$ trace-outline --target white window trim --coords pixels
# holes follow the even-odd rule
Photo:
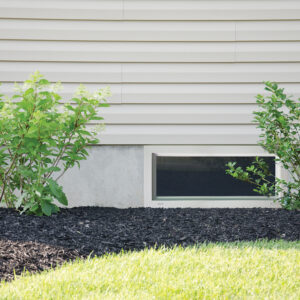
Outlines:
[[[254,207],[262,207],[277,208],[281,206],[277,203],[274,202],[275,197],[254,196],[244,197],[185,197],[166,197],[153,199],[155,194],[153,190],[155,178],[153,172],[153,155],[174,156],[255,156],[275,156],[269,154],[260,146],[239,146],[234,145],[222,146],[215,145],[211,146],[168,146],[158,145],[160,146],[144,146],[144,206],[149,207],[172,208],[176,207],[207,208],[212,208],[216,207],[223,208],[227,207],[232,208],[245,207],[249,208]],[[286,178],[286,171],[276,162],[276,176],[280,178]]]

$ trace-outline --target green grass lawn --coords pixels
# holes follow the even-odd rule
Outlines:
[[[209,244],[186,248],[177,247],[170,249],[161,248],[157,250],[152,249],[139,252],[131,252],[111,255],[70,263],[56,269],[33,275],[24,275],[19,277],[11,283],[3,283],[0,287],[0,299],[142,299],[290,299],[300,299],[300,242],[291,242],[277,241],[271,242],[261,241],[254,243]]]

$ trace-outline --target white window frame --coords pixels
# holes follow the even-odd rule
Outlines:
[[[241,146],[237,145],[220,146],[216,145],[210,146],[197,146],[172,146],[168,145],[166,146],[161,145],[157,146],[144,146],[144,207],[155,207],[170,208],[179,207],[210,208],[217,207],[222,208],[229,207],[233,208],[252,207],[265,207],[276,208],[280,207],[278,203],[274,203],[275,197],[255,196],[228,196],[218,197],[214,196],[188,197],[154,197],[155,193],[155,175],[153,163],[153,159],[154,155],[167,156],[181,156],[185,157],[190,156],[220,157],[233,156],[240,156],[244,157],[251,156],[275,156],[269,154],[261,146]],[[283,179],[286,179],[287,175],[284,169],[276,162],[275,168],[276,176]]]

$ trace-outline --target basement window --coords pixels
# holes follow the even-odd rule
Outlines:
[[[244,168],[249,165],[254,161],[254,157],[220,157],[198,156],[164,156],[154,155],[153,160],[153,166],[156,179],[154,183],[156,192],[155,198],[164,197],[198,197],[237,196],[259,196],[259,193],[253,191],[253,185],[249,183],[237,180],[225,172],[227,162],[234,161],[240,166]],[[272,174],[275,175],[275,162],[274,157],[262,157],[267,163]],[[269,180],[274,183],[272,176]]]
[[[222,207],[243,207],[260,206],[258,201],[267,201],[273,203],[274,197],[265,197],[253,191],[254,186],[249,183],[243,182],[232,177],[225,172],[227,162],[234,161],[240,166],[244,168],[252,163],[256,156],[262,158],[267,164],[272,175],[267,180],[274,182],[274,175],[279,176],[280,170],[275,161],[275,157],[268,154],[258,147],[235,146],[231,147],[221,146],[179,146],[150,146],[146,146],[145,155],[145,205],[153,207],[179,207],[183,206],[194,207],[218,207],[218,203]]]

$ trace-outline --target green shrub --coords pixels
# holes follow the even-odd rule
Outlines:
[[[20,211],[38,215],[50,215],[60,210],[54,201],[56,200],[63,205],[68,205],[66,196],[57,181],[67,170],[75,165],[80,166],[80,161],[88,157],[87,146],[95,144],[99,142],[96,136],[97,132],[96,127],[89,131],[86,127],[89,122],[103,119],[98,117],[97,108],[107,105],[104,98],[109,95],[109,89],[103,89],[92,95],[83,86],[79,86],[76,95],[66,104],[60,103],[61,98],[57,93],[60,84],[51,84],[36,71],[22,87],[16,86],[18,93],[8,100],[4,100],[0,96],[0,202]]]
[[[258,123],[258,126],[261,130],[261,139],[258,144],[262,146],[266,151],[276,156],[276,160],[281,166],[287,170],[291,180],[285,180],[277,177],[274,182],[267,179],[272,176],[267,165],[262,159],[256,158],[253,164],[249,166],[244,170],[233,162],[228,163],[226,173],[240,180],[251,183],[255,186],[254,190],[260,194],[269,196],[275,193],[282,207],[288,209],[300,209],[300,113],[300,98],[296,101],[291,99],[284,93],[284,89],[278,87],[276,83],[266,82],[265,90],[273,93],[269,96],[265,97],[261,95],[257,95],[257,103],[261,110],[254,112],[255,117],[254,122]]]

